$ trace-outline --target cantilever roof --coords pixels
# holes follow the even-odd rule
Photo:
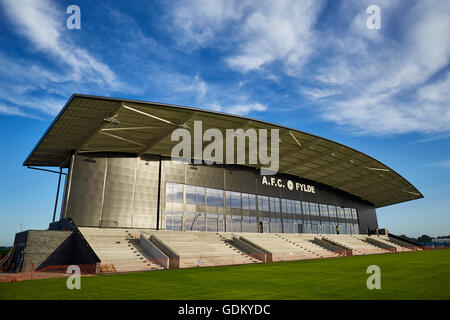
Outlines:
[[[285,173],[319,182],[355,195],[379,207],[421,198],[424,196],[410,183],[396,172],[380,162],[365,154],[346,146],[327,139],[293,129],[249,118],[205,110],[150,102],[74,94],[67,103],[28,157],[24,162],[24,166],[49,166],[62,167],[66,166],[72,152],[92,152],[111,151],[138,154],[158,154],[170,157],[172,148],[177,142],[171,142],[171,132],[178,127],[192,129],[194,120],[202,120],[204,130],[211,128],[217,128],[225,133],[225,129],[250,128],[279,129],[280,147],[279,155],[280,163],[279,172]]]

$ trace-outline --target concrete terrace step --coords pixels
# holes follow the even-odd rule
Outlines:
[[[245,264],[252,263],[258,263],[260,261],[249,256],[235,247],[230,243],[221,234],[212,232],[178,232],[156,231],[146,233],[155,236],[169,248],[179,254],[180,258],[180,267],[214,266],[219,265]]]
[[[316,238],[327,238],[341,246],[351,248],[355,255],[373,254],[388,252],[388,251],[363,240],[369,236],[363,235],[306,234],[248,233],[214,232],[202,232],[190,231],[186,232],[148,229],[102,228],[94,228],[83,227],[78,228],[101,260],[102,264],[111,265],[118,272],[138,271],[162,269],[147,251],[142,248],[139,243],[141,233],[149,238],[153,235],[169,248],[180,256],[179,264],[181,268],[256,263],[262,262],[237,248],[232,243],[233,237],[246,239],[255,245],[271,253],[273,261],[280,261],[325,258],[340,256],[339,254],[312,241]],[[377,241],[384,242],[401,249],[401,246],[391,243],[387,237],[377,237]],[[406,251],[410,249],[402,248]]]
[[[134,230],[130,233],[128,229],[118,229],[116,230],[96,228],[78,228],[101,261],[101,264],[111,265],[113,267],[106,270],[114,270],[117,272],[125,272],[144,271],[162,269],[162,267],[152,261],[152,259],[139,244],[139,241],[134,236],[140,236],[140,231]]]

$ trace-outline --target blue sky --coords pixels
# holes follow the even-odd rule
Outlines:
[[[358,0],[336,1],[235,1],[231,0],[147,1],[102,1],[0,0],[0,152],[0,245],[12,244],[15,231],[46,228],[52,216],[57,176],[21,167],[23,161],[72,93],[82,93],[163,102],[241,114],[295,128],[334,140],[371,155],[400,173],[424,194],[424,199],[378,209],[379,224],[395,233],[413,236],[450,234],[450,39],[450,1],[371,1]],[[81,8],[81,30],[68,30],[66,8],[74,3]],[[381,30],[368,30],[366,8],[373,3],[381,8]]]

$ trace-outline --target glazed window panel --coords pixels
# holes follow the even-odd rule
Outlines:
[[[173,202],[176,203],[183,203],[184,197],[183,198],[184,192],[184,185],[182,184],[174,184],[173,193]]]
[[[330,218],[335,219],[337,218],[336,213],[336,207],[331,205],[328,205],[328,209],[329,215]]]
[[[206,215],[203,213],[196,212],[196,217],[195,217],[193,230],[198,231],[205,231],[206,227],[206,223],[205,218],[206,220]]]
[[[231,192],[231,207],[234,208],[241,208],[241,202],[240,193],[238,192]]]
[[[299,201],[295,201],[295,212],[298,216],[299,215],[302,213],[301,202]]]
[[[287,199],[283,199],[282,197],[281,202],[281,208],[283,213],[287,213],[288,211],[287,203]]]
[[[195,204],[196,202],[196,187],[191,185],[186,185],[185,189],[186,197],[186,203],[191,204]]]
[[[206,188],[206,202],[207,206],[213,206],[215,207],[220,206],[220,202],[221,198],[219,196],[218,191],[220,190],[210,188]]]
[[[357,215],[357,211],[356,208],[353,208],[351,209],[352,213],[352,218],[353,220],[357,220],[358,219]]]
[[[173,202],[173,194],[174,192],[173,187],[173,183],[167,182],[166,185],[166,202]]]
[[[263,211],[269,211],[278,213],[281,211],[280,204],[280,199],[275,197],[263,197],[263,202],[264,208],[267,208]],[[269,200],[270,202],[270,210],[269,207]]]
[[[328,209],[327,205],[321,204],[320,207],[320,213],[321,217],[328,218],[329,214],[328,216]]]
[[[248,210],[250,208],[249,199],[249,194],[243,193],[242,194],[242,209],[244,209]]]
[[[310,211],[309,202],[304,202],[302,203],[303,209],[303,214],[307,216],[310,215]]]
[[[198,187],[197,185],[196,190],[196,204],[199,205],[205,205],[205,188],[203,187]]]
[[[252,210],[256,210],[256,195],[252,194],[247,195],[249,196],[249,209]]]
[[[265,196],[261,196],[262,204],[262,211],[270,212],[268,211],[270,211],[269,206],[269,197]]]
[[[185,230],[188,231],[192,231],[196,229],[194,229],[194,225],[196,218],[196,213],[194,212],[186,212],[185,215]]]

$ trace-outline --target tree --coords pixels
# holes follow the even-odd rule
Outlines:
[[[423,235],[419,237],[418,240],[419,242],[424,243],[428,243],[432,242],[432,240],[433,238],[427,235]]]

